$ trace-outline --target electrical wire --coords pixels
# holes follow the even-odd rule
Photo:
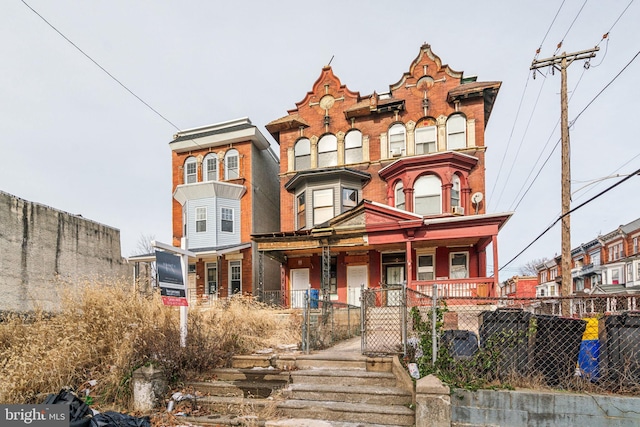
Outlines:
[[[588,0],[585,0],[583,4],[571,23],[565,34],[559,43],[558,43],[554,56],[559,52],[566,37],[570,31],[580,15],[586,4]]]
[[[632,173],[599,193],[581,204],[570,210],[564,214],[560,215],[557,219],[522,250],[519,253],[497,270],[500,271],[511,263],[526,251],[530,247],[542,237],[561,220],[566,216],[574,212],[596,199],[628,180],[632,177],[640,174],[640,169],[638,169]]]

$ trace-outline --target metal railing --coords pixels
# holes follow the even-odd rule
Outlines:
[[[328,301],[328,298],[317,298],[315,293],[307,292],[303,293],[303,307],[302,342],[302,350],[308,353],[311,350],[323,349],[330,346],[339,341],[346,339],[351,338],[360,334],[360,308],[349,304]]]

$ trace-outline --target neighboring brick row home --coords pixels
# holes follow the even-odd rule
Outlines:
[[[485,131],[501,82],[479,82],[445,65],[425,43],[406,73],[384,93],[363,96],[343,85],[330,66],[325,66],[311,89],[286,116],[268,123],[266,128],[280,145],[280,231],[276,233],[253,233],[261,258],[277,260],[282,266],[279,291],[262,293],[265,299],[282,299],[286,305],[299,306],[309,285],[331,300],[358,305],[361,287],[398,286],[406,281],[408,287],[430,294],[435,282],[444,296],[498,296],[498,274],[487,275],[487,248],[492,250],[493,265],[498,265],[498,233],[512,213],[486,213],[483,198],[485,191]]]
[[[572,295],[582,296],[589,295],[633,295],[640,294],[640,218],[621,226],[571,250],[572,262],[572,278],[573,284]],[[559,296],[561,284],[560,267],[561,257],[558,256],[537,266],[538,274],[538,284],[536,288],[536,297],[548,297]],[[638,307],[629,307],[630,310]]]

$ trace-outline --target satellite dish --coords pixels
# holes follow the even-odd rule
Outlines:
[[[473,194],[471,199],[472,203],[477,205],[479,203],[483,200],[483,195],[481,192],[477,192]]]

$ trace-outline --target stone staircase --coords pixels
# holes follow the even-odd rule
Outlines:
[[[219,369],[214,372],[215,380],[202,382],[194,382],[187,384],[204,397],[198,398],[197,404],[207,408],[216,415],[185,418],[194,425],[298,426],[380,427],[385,426],[415,426],[415,414],[411,408],[414,401],[412,382],[395,357],[367,357],[359,354],[322,352],[310,355],[286,355],[270,359],[269,366],[255,358],[252,368],[250,358],[245,357],[239,362],[240,368]]]

